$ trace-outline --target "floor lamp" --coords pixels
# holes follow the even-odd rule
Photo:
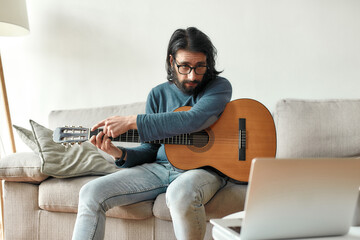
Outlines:
[[[0,36],[19,36],[24,35],[29,33],[29,28],[28,19],[25,0],[0,0]],[[1,58],[1,52],[0,54],[0,72],[1,88],[6,117],[8,130],[9,130],[10,139],[13,153],[17,151],[16,150],[14,138],[8,101],[4,76],[4,73]],[[1,229],[3,239],[4,237],[4,230],[3,226],[4,222],[4,213],[2,181],[0,185],[1,201],[2,224]]]

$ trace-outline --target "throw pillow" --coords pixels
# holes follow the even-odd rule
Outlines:
[[[70,148],[66,148],[60,144],[55,143],[52,139],[53,131],[39,124],[32,120],[30,120],[34,141],[41,159],[41,173],[58,178],[64,178],[88,175],[105,175],[119,170],[114,162],[109,162],[100,154],[95,146],[85,141],[81,146],[76,145]],[[23,134],[28,136],[28,132],[24,131]],[[27,138],[30,142],[31,136]]]
[[[33,135],[33,132],[29,130],[16,125],[13,125],[14,128],[22,140],[29,148],[35,152],[38,152],[38,148]]]

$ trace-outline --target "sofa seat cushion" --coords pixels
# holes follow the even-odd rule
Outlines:
[[[246,197],[247,185],[241,185],[228,182],[223,188],[219,190],[216,194],[209,202],[205,204],[205,208],[207,220],[214,218],[221,218],[232,213],[238,212],[244,210],[245,198]],[[155,200],[153,212],[154,216],[162,220],[171,221],[171,217],[169,209],[166,206],[166,199],[165,194],[160,194]]]
[[[330,157],[355,157],[360,156],[360,99],[348,100],[307,100],[285,99],[277,103],[274,117],[277,133],[277,157],[282,158]]]
[[[96,178],[96,176],[88,176],[86,177],[68,178],[66,179],[50,178],[39,185],[39,207],[44,210],[56,212],[77,213],[78,204],[79,192],[82,186],[88,182]],[[121,207],[115,207],[109,210],[106,214],[109,217],[125,219],[145,219],[149,218],[153,216],[152,211],[153,205],[153,201],[145,201]]]

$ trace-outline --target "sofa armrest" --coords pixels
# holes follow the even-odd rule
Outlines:
[[[41,162],[40,158],[37,153],[29,152],[21,152],[19,153],[15,153],[7,156],[0,159],[0,179],[8,181],[17,182],[24,182],[39,183],[43,181],[49,177],[41,172]]]

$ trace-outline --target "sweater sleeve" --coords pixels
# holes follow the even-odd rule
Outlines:
[[[126,160],[123,165],[122,165],[118,167],[127,168],[132,167],[137,165],[141,165],[141,164],[154,162],[156,159],[157,153],[160,146],[159,144],[152,144],[144,143],[140,145],[140,146],[132,148],[125,148],[126,152],[127,156],[126,155]]]
[[[126,160],[123,165],[117,167],[125,168],[129,168],[137,165],[141,165],[141,164],[154,162],[156,159],[157,153],[160,146],[159,144],[142,143],[140,146],[132,148],[125,148],[126,154]],[[152,99],[148,99],[146,106],[146,112],[147,114],[151,114],[155,113],[155,107],[154,103]]]
[[[227,103],[230,101],[232,93],[231,85],[229,81],[223,78],[218,77],[218,78],[208,84],[204,91],[198,97],[197,101],[189,111],[175,112],[153,113],[141,114],[137,116],[137,122],[138,130],[140,135],[141,141],[149,141],[162,139],[182,134],[199,131],[212,125],[219,117],[225,108]],[[157,104],[153,104],[152,108]]]

